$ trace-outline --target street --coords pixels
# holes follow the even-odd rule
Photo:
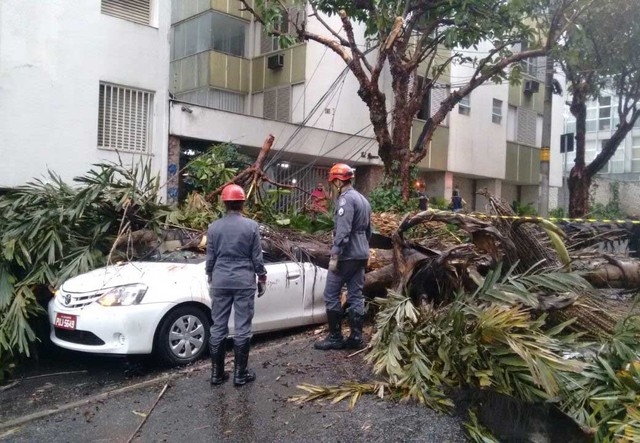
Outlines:
[[[332,405],[328,401],[299,404],[290,401],[291,397],[304,393],[295,387],[302,383],[324,386],[354,381],[366,382],[372,378],[371,370],[364,362],[362,353],[349,357],[347,352],[321,352],[313,349],[312,344],[318,337],[318,330],[302,330],[292,334],[258,339],[250,356],[250,365],[258,373],[256,382],[237,389],[231,382],[212,388],[208,382],[210,366],[206,359],[186,368],[161,369],[142,368],[143,375],[130,375],[129,371],[140,371],[140,367],[119,359],[84,356],[70,352],[47,369],[49,375],[32,373],[22,379],[8,380],[0,394],[0,441],[25,442],[70,442],[93,441],[109,442],[148,441],[222,441],[245,442],[263,441],[380,442],[464,442],[465,438],[458,419],[436,413],[420,405],[395,402],[371,396],[363,396],[351,411],[346,400]],[[232,369],[232,352],[227,353],[227,370]]]

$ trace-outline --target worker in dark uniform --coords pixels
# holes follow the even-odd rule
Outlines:
[[[212,363],[211,385],[219,385],[229,377],[224,371],[225,343],[228,333],[228,322],[232,306],[235,312],[234,321],[235,332],[234,339],[234,354],[235,358],[234,377],[234,385],[239,386],[255,380],[255,373],[247,368],[254,311],[254,295],[262,296],[266,288],[266,271],[263,261],[261,242],[258,223],[242,216],[245,194],[240,186],[232,184],[224,188],[221,196],[226,209],[226,215],[209,226],[207,234],[207,250],[206,269],[212,300],[212,324],[209,344]],[[258,282],[256,286],[256,274]]]
[[[354,177],[354,170],[346,164],[336,164],[329,171],[329,181],[339,192],[334,214],[334,235],[324,296],[328,321],[329,333],[326,338],[315,343],[314,347],[321,350],[342,349],[362,349],[365,345],[362,332],[364,320],[364,300],[362,292],[364,284],[365,269],[369,258],[369,239],[371,235],[371,207],[367,199],[354,189],[351,182]],[[347,288],[348,317],[350,328],[350,335],[345,341],[342,335],[341,326],[343,314],[341,302],[341,290],[346,282]]]

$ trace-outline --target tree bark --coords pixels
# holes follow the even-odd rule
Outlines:
[[[576,134],[575,138],[576,144],[575,164],[571,170],[568,181],[569,191],[569,216],[573,218],[582,217],[589,212],[589,191],[591,183],[591,178],[588,174],[585,161],[586,110],[587,92],[582,88],[575,86],[570,110],[576,119]]]
[[[569,216],[572,218],[577,218],[584,217],[589,211],[589,192],[591,184],[591,178],[587,173],[586,168],[583,164],[582,166],[575,165],[571,170],[568,181],[569,191]]]

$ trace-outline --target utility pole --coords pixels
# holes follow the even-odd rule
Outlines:
[[[551,53],[548,53],[546,57],[544,100],[543,116],[542,137],[540,155],[540,174],[539,197],[539,205],[538,212],[541,217],[548,217],[549,201],[549,182],[550,160],[551,129],[552,123],[552,105],[553,83],[554,65]]]

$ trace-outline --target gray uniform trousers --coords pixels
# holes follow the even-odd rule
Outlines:
[[[350,310],[364,316],[364,300],[362,292],[364,284],[365,270],[368,260],[343,260],[338,262],[338,268],[337,272],[328,271],[324,296],[325,304],[327,310],[336,311],[341,311],[341,293],[343,285],[346,283],[347,287],[347,301]]]
[[[234,308],[234,327],[235,331],[234,338],[234,345],[239,346],[249,342],[252,336],[252,321],[254,313],[255,289],[217,289],[213,288],[209,291],[213,301],[212,310],[212,319],[213,323],[210,329],[210,338],[209,343],[212,349],[216,349],[227,337],[229,330],[228,324],[232,307]]]

